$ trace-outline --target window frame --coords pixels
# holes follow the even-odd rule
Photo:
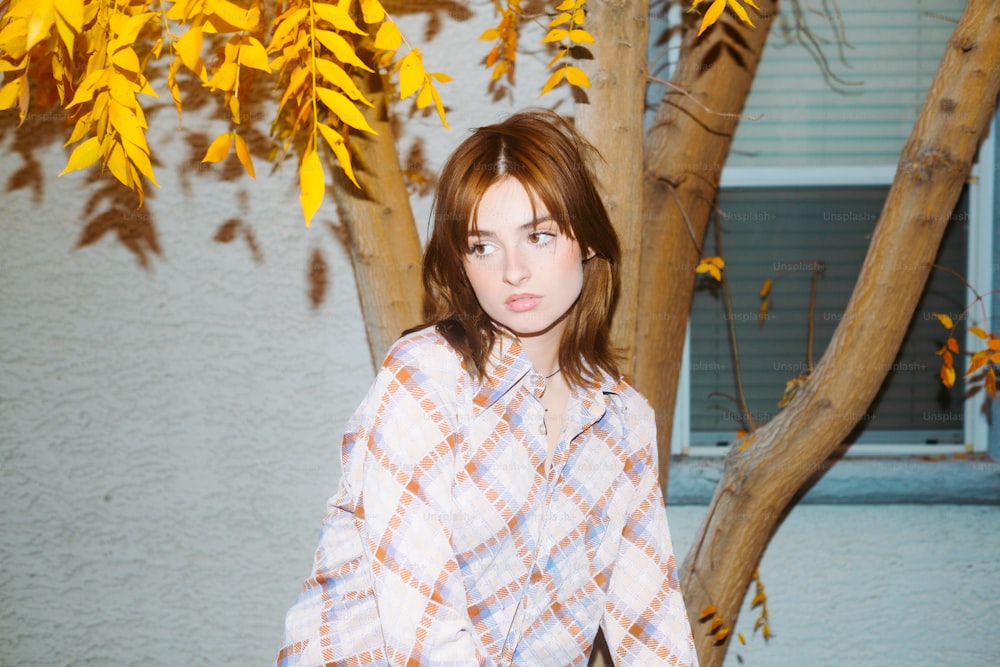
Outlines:
[[[967,281],[980,293],[985,295],[994,288],[994,274],[998,264],[993,251],[995,198],[998,113],[991,125],[991,131],[983,143],[968,180],[969,222],[967,257]],[[869,165],[865,166],[799,167],[724,167],[719,189],[731,188],[864,187],[891,186],[896,174],[896,165]],[[990,438],[989,422],[981,410],[981,398],[974,397],[964,402],[964,444],[925,444],[914,442],[883,444],[854,443],[847,451],[847,456],[933,456],[955,454],[985,453],[989,450]],[[691,444],[690,323],[685,338],[673,424],[671,451],[674,456],[722,457],[730,448]],[[993,318],[992,297],[987,296],[981,305],[969,311],[969,321],[971,325],[989,329]],[[968,332],[964,342],[964,350],[978,347],[981,342]],[[969,288],[966,295],[966,303],[972,303],[976,294]]]

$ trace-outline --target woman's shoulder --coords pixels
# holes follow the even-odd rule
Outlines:
[[[654,412],[648,401],[643,394],[639,392],[628,378],[621,375],[618,379],[613,381],[610,391],[618,396],[626,412],[635,416],[652,420],[654,417]]]
[[[388,351],[382,363],[382,368],[397,374],[401,372],[418,372],[439,381],[451,382],[460,379],[464,373],[461,357],[433,324],[422,328],[408,332],[395,341]]]

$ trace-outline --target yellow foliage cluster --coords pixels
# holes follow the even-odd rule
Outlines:
[[[348,177],[356,183],[347,144],[350,131],[373,132],[361,109],[371,105],[351,78],[359,71],[372,72],[379,67],[398,71],[400,98],[415,95],[418,109],[433,104],[445,125],[444,106],[434,83],[450,80],[444,74],[425,72],[419,49],[410,49],[396,61],[397,52],[405,40],[378,0],[284,0],[265,6],[262,0],[174,0],[0,0],[0,68],[5,81],[0,90],[0,110],[17,108],[23,123],[30,103],[57,103],[72,113],[75,126],[66,145],[77,143],[62,173],[90,166],[99,161],[121,182],[142,196],[144,177],[156,185],[146,138],[147,123],[137,95],[158,96],[146,77],[148,63],[168,53],[167,87],[180,114],[183,105],[178,77],[185,68],[207,88],[222,96],[233,128],[212,140],[203,161],[223,161],[233,148],[248,174],[255,176],[249,147],[237,130],[240,125],[241,86],[253,75],[277,76],[281,93],[272,129],[283,155],[291,151],[298,156],[303,208],[307,225],[324,195],[325,181],[317,137],[322,136]],[[43,83],[54,82],[58,100],[47,100]],[[263,16],[270,6],[275,10],[273,21]]]
[[[740,4],[741,0],[714,0],[708,8],[703,16],[698,34],[699,36],[709,27],[719,20],[727,4],[740,20],[752,27],[754,26],[745,8]],[[743,0],[741,1],[759,12],[759,8],[753,0]],[[703,0],[692,0],[691,10],[695,10]]]
[[[492,68],[491,80],[494,81],[506,75],[509,84],[514,84],[516,53],[521,15],[520,0],[507,0],[506,4],[498,0],[494,0],[495,9],[501,18],[497,26],[488,29],[479,36],[480,40],[497,42],[486,57],[485,64],[487,68]]]
[[[980,328],[969,326],[968,331],[985,343],[985,347],[972,353],[965,376],[967,378],[982,370],[981,377],[975,379],[981,381],[989,399],[997,399],[997,382],[996,365],[1000,365],[1000,340],[995,333],[986,331]],[[937,313],[933,314],[949,332],[946,342],[936,353],[943,359],[939,375],[943,385],[950,388],[955,384],[957,377],[953,356],[960,353],[960,346],[954,334],[956,323],[948,314]],[[970,395],[975,388],[975,382],[970,382],[968,387]]]
[[[706,273],[720,283],[722,279],[722,271],[725,266],[725,262],[723,258],[718,256],[713,256],[709,257],[703,257],[695,269],[696,273]]]
[[[585,0],[563,0],[556,8],[557,14],[548,24],[549,30],[541,43],[559,43],[560,47],[548,65],[548,69],[555,69],[542,87],[541,94],[545,94],[565,80],[571,85],[581,87],[590,87],[589,78],[583,70],[569,63],[570,52],[574,45],[593,43],[594,37],[583,28],[586,17]]]

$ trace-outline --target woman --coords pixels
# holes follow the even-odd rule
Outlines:
[[[435,201],[434,226],[424,257],[425,313],[432,324],[406,333],[390,350],[366,398],[351,419],[342,446],[343,473],[339,493],[330,501],[311,579],[288,614],[278,665],[585,665],[600,624],[617,665],[695,665],[697,661],[678,581],[657,474],[654,418],[648,404],[619,373],[608,333],[617,287],[620,247],[587,165],[593,149],[556,113],[532,110],[475,131],[448,160],[441,174]]]

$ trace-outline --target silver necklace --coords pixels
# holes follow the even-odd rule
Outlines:
[[[548,411],[547,407],[544,411],[541,423],[539,427],[539,433],[542,435],[547,435],[546,415]],[[561,368],[557,368],[555,371],[548,375],[544,376],[546,380],[550,379],[555,375],[560,372]]]

